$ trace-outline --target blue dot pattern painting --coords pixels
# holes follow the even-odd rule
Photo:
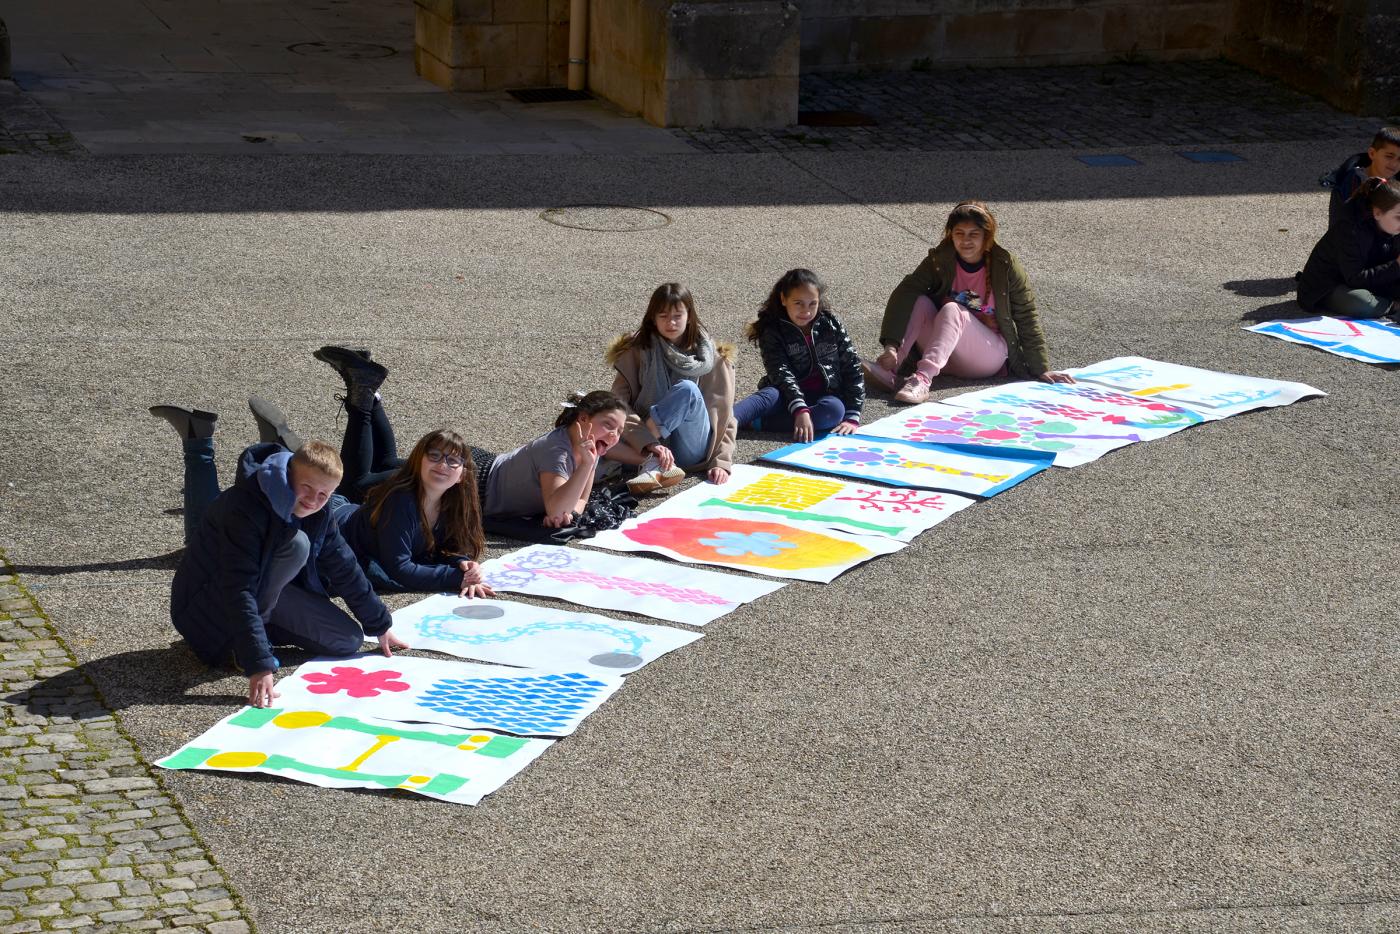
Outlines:
[[[435,682],[418,697],[417,704],[439,713],[471,719],[484,727],[522,735],[555,735],[568,731],[582,717],[611,693],[613,685],[578,673],[490,678],[443,679]]]

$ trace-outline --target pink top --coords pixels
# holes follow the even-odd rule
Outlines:
[[[955,273],[950,294],[966,291],[976,292],[980,296],[982,303],[981,310],[973,313],[977,320],[995,332],[1000,333],[994,314],[995,299],[988,285],[988,270],[985,259],[975,271],[968,271],[959,259],[955,264]]]

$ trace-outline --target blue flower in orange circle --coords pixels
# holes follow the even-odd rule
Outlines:
[[[729,531],[721,531],[714,533],[714,538],[703,538],[698,540],[700,544],[714,548],[718,554],[734,557],[749,555],[760,557],[771,557],[779,555],[784,549],[794,549],[798,547],[795,543],[784,541],[778,534],[767,532],[759,532],[745,533]]]

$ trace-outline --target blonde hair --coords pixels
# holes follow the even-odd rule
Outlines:
[[[289,468],[311,468],[332,479],[341,480],[344,472],[342,461],[337,451],[327,443],[317,440],[311,440],[305,442],[293,455],[289,463]]]

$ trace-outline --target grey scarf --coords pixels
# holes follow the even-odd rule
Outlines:
[[[668,393],[673,385],[681,380],[697,380],[711,371],[717,362],[714,344],[706,332],[701,331],[693,354],[684,352],[659,335],[654,335],[649,348],[641,350],[641,386],[635,409],[643,414]]]

